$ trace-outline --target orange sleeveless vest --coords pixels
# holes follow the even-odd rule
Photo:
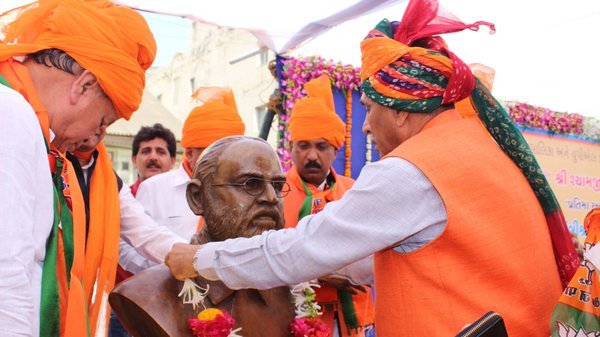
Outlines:
[[[549,319],[561,291],[559,277],[543,212],[525,178],[482,127],[473,119],[461,119],[455,110],[448,110],[433,119],[422,131],[393,150],[388,156],[404,158],[419,168],[428,178],[439,193],[446,207],[448,224],[442,235],[414,252],[402,254],[390,249],[375,254],[376,327],[378,337],[419,336],[454,336],[465,326],[492,309],[504,317],[509,337],[549,337]]]
[[[291,190],[284,198],[284,206],[285,228],[295,228],[298,222],[300,210],[304,202],[307,195],[305,191],[300,177],[295,166],[286,173],[286,179],[290,186]],[[332,169],[332,172],[335,182],[333,190],[320,191],[315,185],[306,184],[313,194],[313,198],[311,210],[311,214],[316,213],[323,209],[328,202],[341,199],[344,193],[351,188],[354,183],[354,179],[339,175]],[[371,294],[368,292],[352,296],[357,319],[360,326],[368,325],[374,323],[374,306]],[[327,312],[327,306],[323,307],[325,303],[337,305],[338,313],[342,316],[341,304],[339,300],[337,290],[328,286],[323,286],[316,289],[317,298],[317,302],[322,305],[324,314],[322,318],[327,322],[333,323],[333,312]],[[339,320],[342,327],[341,329],[342,337],[356,336],[344,326],[344,321],[341,316]]]

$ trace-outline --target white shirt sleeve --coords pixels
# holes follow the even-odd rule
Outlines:
[[[0,245],[2,252],[0,256],[0,327],[2,327],[2,336],[38,336],[40,292],[41,290],[41,267],[45,254],[45,244],[52,226],[53,216],[52,183],[45,146],[39,124],[34,112],[21,95],[0,85],[0,178]]]
[[[592,263],[592,264],[596,270],[599,270],[600,264],[600,244],[596,244],[591,248],[585,251],[584,254],[584,259]]]
[[[148,259],[137,253],[137,251],[128,243],[121,238],[119,249],[119,263],[123,269],[134,274],[138,273],[153,266],[157,265],[157,262],[163,262],[161,261],[152,261]]]
[[[185,243],[187,242],[165,227],[159,225],[145,212],[143,207],[132,195],[129,186],[123,185],[119,193],[120,200],[121,222],[121,239],[133,249],[146,258],[157,263],[162,263],[174,244],[180,242]],[[126,270],[128,266],[123,266]]]
[[[417,167],[400,158],[388,158],[365,166],[352,188],[339,201],[328,203],[320,213],[303,218],[295,228],[267,232],[251,238],[241,238],[207,244],[197,251],[195,266],[200,275],[211,280],[220,279],[232,289],[249,288],[266,289],[278,286],[296,284],[331,273],[386,248],[392,248],[401,253],[411,251],[438,237],[446,226],[446,211],[440,196],[427,178]]]
[[[373,284],[374,280],[373,267],[373,255],[371,255],[366,258],[362,259],[344,267],[336,271],[335,274],[342,275],[350,279],[350,282],[355,285],[369,285]]]

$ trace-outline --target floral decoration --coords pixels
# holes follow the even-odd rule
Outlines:
[[[347,177],[351,177],[351,169],[352,147],[351,149],[352,139],[352,91],[348,91],[346,99],[346,118],[345,151],[345,171],[344,175]]]
[[[318,283],[314,282],[306,282],[296,285],[291,291],[294,301],[296,317],[291,325],[291,331],[294,337],[331,337],[331,329],[318,317],[322,314],[320,306],[316,303],[316,295],[313,287],[319,287]]]
[[[592,117],[585,117],[580,114],[554,111],[549,109],[520,102],[509,101],[505,103],[510,116],[519,126],[541,130],[560,135],[571,135],[580,137],[598,142],[600,141],[600,120]]]
[[[331,336],[328,326],[319,319],[310,318],[304,317],[306,318],[296,318],[291,326],[292,332],[294,337],[327,337]]]
[[[188,320],[188,324],[194,336],[201,337],[242,337],[236,333],[242,328],[234,329],[235,321],[226,311],[214,308],[208,308],[200,312],[197,317],[193,317]]]
[[[199,337],[243,337],[236,333],[242,329],[240,328],[234,329],[235,322],[231,315],[225,311],[215,308],[206,308],[204,302],[210,287],[202,288],[191,279],[186,279],[182,288],[178,296],[181,297],[184,304],[191,304],[196,311],[199,306],[205,307],[196,317],[192,317],[188,319],[188,325],[194,336]]]
[[[305,83],[324,74],[328,75],[334,87],[346,93],[350,97],[351,91],[360,89],[360,68],[325,59],[317,56],[307,57],[282,59],[282,69],[279,80],[283,101],[283,109],[279,115],[278,124],[278,142],[277,151],[283,167],[286,172],[291,166],[291,155],[289,150],[290,136],[288,129],[288,125],[292,110],[297,100],[307,95],[303,88]],[[553,111],[549,109],[515,101],[503,102],[509,114],[519,126],[541,130],[561,135],[572,135],[600,143],[600,119],[591,117],[585,117],[579,114]],[[349,160],[352,152],[346,152],[346,159],[345,174],[349,171]],[[367,153],[371,154],[371,148],[367,146]],[[352,103],[347,101],[347,106]],[[366,162],[371,162],[369,157]],[[348,124],[352,122],[350,117]]]
[[[333,86],[338,89],[345,92],[350,92],[354,90],[359,90],[360,84],[360,69],[350,65],[346,65],[322,58],[313,56],[314,57],[294,58],[283,59],[283,65],[280,80],[279,78],[283,99],[283,111],[279,114],[278,133],[278,146],[277,151],[285,171],[289,170],[292,164],[289,148],[290,140],[288,125],[292,110],[297,100],[305,96],[304,84],[309,81],[324,74],[328,75]]]

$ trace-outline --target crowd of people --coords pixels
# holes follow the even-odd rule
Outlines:
[[[154,272],[170,273],[173,281],[195,278],[217,285],[232,298],[266,296],[264,290],[315,280],[321,285],[315,296],[332,336],[453,336],[490,310],[501,314],[510,337],[550,336],[551,314],[580,263],[558,203],[529,146],[489,90],[439,35],[493,25],[482,21],[467,25],[441,8],[436,0],[410,0],[401,21],[381,20],[362,40],[361,100],[366,116],[362,132],[371,135],[382,160],[366,165],[355,181],[336,172],[332,164],[344,142],[346,126],[335,111],[330,79],[325,75],[305,83],[306,96],[295,104],[289,123],[293,167],[285,174],[266,142],[247,137],[231,88],[202,86],[193,96],[199,102],[184,121],[181,143],[185,153],[177,164],[174,133],[159,124],[143,127],[132,140],[132,159],[139,179],[128,187],[115,172],[103,141],[107,127],[120,118],[128,120],[140,105],[146,74],[156,55],[156,43],[144,18],[135,11],[107,0],[40,0],[4,14],[14,16],[1,26],[0,55],[0,227],[0,324],[3,336],[140,336],[144,322],[111,313],[108,297],[118,283],[122,295],[140,290],[162,292],[163,288],[134,287]],[[589,263],[600,260],[590,245]]]

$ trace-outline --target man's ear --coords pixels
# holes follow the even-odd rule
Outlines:
[[[132,155],[131,160],[132,163],[135,169],[136,168],[137,170],[136,160],[137,156]]]
[[[396,111],[397,115],[396,116],[396,124],[398,127],[403,126],[409,116],[409,112],[405,111]]]
[[[191,179],[186,188],[186,198],[189,206],[193,213],[199,216],[201,216],[205,213],[201,201],[202,196],[201,195],[201,190],[202,184],[199,179],[195,178]]]
[[[96,76],[92,74],[89,70],[85,70],[79,75],[78,75],[72,84],[70,92],[70,98],[71,104],[76,104],[81,98],[86,97],[94,97],[103,91],[102,90],[97,80]]]

